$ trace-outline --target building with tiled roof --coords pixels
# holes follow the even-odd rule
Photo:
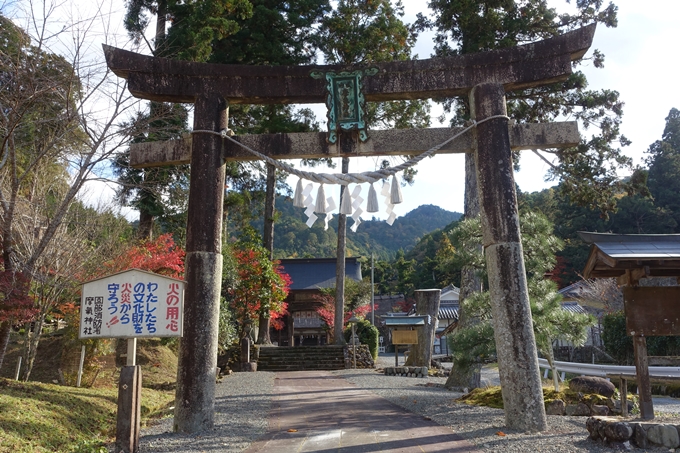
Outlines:
[[[270,333],[272,342],[281,346],[316,345],[327,344],[328,338],[324,323],[315,310],[323,305],[315,298],[320,294],[320,289],[336,287],[336,258],[304,258],[302,259],[281,259],[280,263],[285,273],[289,275],[291,279],[290,291],[286,300],[288,304],[288,314],[283,317],[283,329],[279,330],[272,329]],[[345,269],[346,277],[358,281],[362,279],[361,268],[358,258],[345,258]]]

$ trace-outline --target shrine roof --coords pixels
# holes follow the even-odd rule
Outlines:
[[[426,316],[417,315],[415,316],[397,316],[387,317],[383,318],[386,326],[418,326],[425,325],[426,321]]]
[[[444,304],[442,303],[439,308],[438,317],[440,319],[458,319],[459,315],[458,313],[459,307],[458,303],[452,304]]]
[[[302,259],[282,259],[280,262],[285,271],[291,278],[292,282],[290,286],[290,290],[315,290],[334,287],[336,283],[336,258],[306,258]],[[346,258],[345,262],[346,272],[346,277],[358,281],[362,281],[361,266],[357,258]]]
[[[584,232],[579,232],[580,237],[587,243],[591,244],[590,254],[584,272],[584,278],[601,277],[618,277],[635,270],[637,274],[635,278],[680,276],[680,235],[675,234],[659,235],[631,234],[619,234]]]

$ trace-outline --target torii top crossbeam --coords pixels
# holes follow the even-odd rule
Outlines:
[[[582,57],[592,43],[595,28],[593,24],[547,40],[516,47],[486,52],[431,59],[370,64],[378,69],[378,73],[365,79],[363,91],[366,101],[380,101],[445,97],[467,95],[474,86],[487,82],[501,83],[506,92],[514,90],[544,85],[565,80],[571,72],[571,62]],[[269,104],[324,103],[326,95],[325,81],[309,77],[311,72],[346,71],[354,68],[336,65],[282,66],[259,66],[214,64],[187,62],[147,56],[104,45],[104,50],[109,68],[117,75],[128,80],[129,90],[135,97],[162,102],[193,103],[197,96],[209,93],[218,93],[232,104]]]

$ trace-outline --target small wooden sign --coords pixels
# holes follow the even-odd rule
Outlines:
[[[393,330],[392,333],[392,344],[418,344],[417,331],[415,330]]]

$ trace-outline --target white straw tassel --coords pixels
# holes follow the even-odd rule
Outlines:
[[[367,203],[367,212],[373,213],[374,212],[378,212],[379,208],[378,200],[376,191],[373,185],[373,183],[371,183],[369,190],[368,198]]]
[[[391,189],[391,200],[392,204],[398,204],[403,202],[403,197],[401,191],[400,185],[396,175],[396,173],[393,177]]]
[[[300,178],[297,183],[294,195],[294,199],[293,204],[296,207],[305,207],[303,191],[302,184],[302,179]]]
[[[346,186],[343,191],[341,198],[340,214],[350,215],[353,213],[351,200],[352,198],[349,191],[349,187]]]
[[[324,188],[323,184],[321,184],[318,190],[315,208],[314,211],[316,213],[325,214],[327,206],[326,205],[326,200]]]

